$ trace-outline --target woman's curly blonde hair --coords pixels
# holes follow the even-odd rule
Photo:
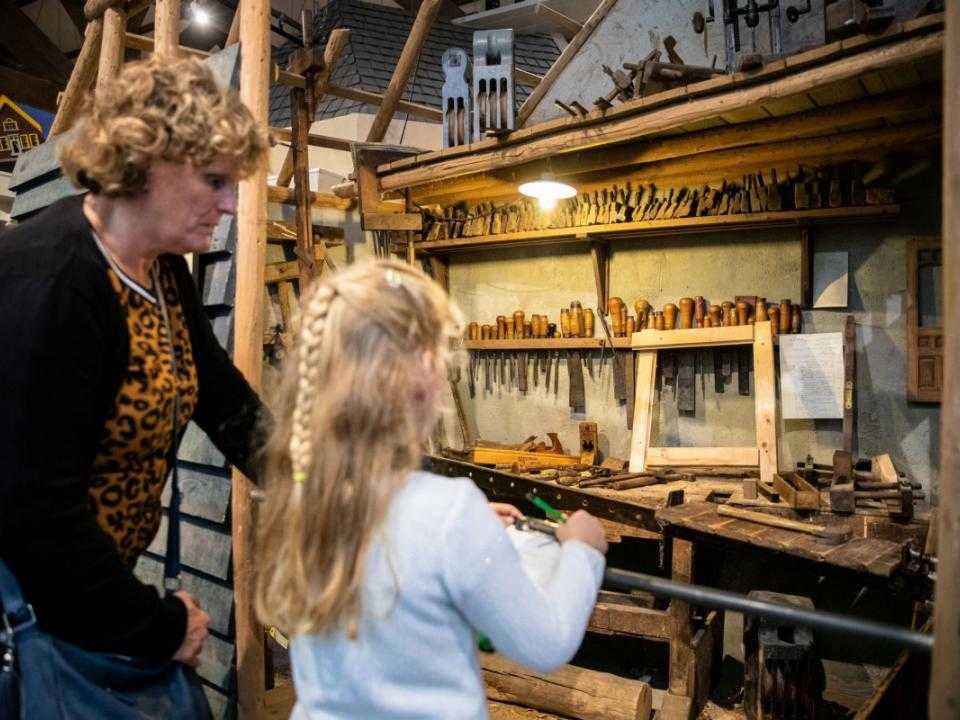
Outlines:
[[[109,197],[135,196],[145,189],[149,166],[157,159],[203,166],[217,159],[225,159],[233,163],[240,178],[249,175],[265,155],[268,146],[266,135],[234,91],[221,89],[207,65],[195,58],[175,59],[155,57],[126,65],[117,78],[97,93],[84,117],[79,121],[71,138],[60,148],[60,160],[64,171],[75,185]]]

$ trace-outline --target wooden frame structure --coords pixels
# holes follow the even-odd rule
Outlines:
[[[660,331],[647,329],[633,334],[631,345],[635,352],[637,370],[634,420],[630,459],[630,469],[635,472],[642,472],[649,466],[759,466],[761,481],[771,482],[777,470],[777,448],[775,383],[772,330],[769,320],[752,325]],[[756,447],[650,447],[650,435],[655,407],[654,390],[658,351],[667,349],[717,347],[726,346],[752,346],[755,390]]]
[[[923,326],[920,321],[919,282],[920,254],[941,251],[942,244],[939,238],[914,238],[907,243],[906,254],[906,299],[905,303],[907,356],[907,400],[921,402],[940,403],[943,381],[943,328],[939,326]]]

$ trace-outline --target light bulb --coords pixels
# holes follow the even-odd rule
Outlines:
[[[569,198],[576,195],[576,190],[571,186],[554,180],[552,175],[544,173],[539,180],[521,184],[518,189],[521,194],[537,199],[544,210],[550,209],[555,205],[557,200]]]
[[[538,203],[541,210],[548,211],[552,210],[556,205],[556,198],[550,197],[538,197]]]
[[[192,16],[195,22],[199,25],[205,27],[210,23],[210,13],[197,2],[192,3]]]

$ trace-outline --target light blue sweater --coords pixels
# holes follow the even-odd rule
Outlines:
[[[344,632],[293,637],[291,655],[297,700],[292,717],[298,720],[328,718],[482,719],[487,717],[485,693],[477,656],[475,630],[486,635],[501,654],[538,671],[547,671],[569,661],[579,647],[598,592],[605,561],[599,552],[578,540],[563,543],[553,574],[541,589],[524,573],[517,553],[502,524],[472,480],[453,480],[424,472],[414,472],[392,502],[382,535],[370,548],[362,595],[363,611],[357,639],[351,641]]]

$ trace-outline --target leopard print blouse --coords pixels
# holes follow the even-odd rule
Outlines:
[[[188,330],[180,302],[173,273],[159,260],[159,287],[152,290],[163,292],[173,336],[172,348],[158,298],[125,275],[105,253],[110,266],[107,272],[125,313],[129,339],[129,358],[128,367],[101,436],[91,475],[89,494],[100,526],[114,541],[122,558],[132,566],[152,541],[159,528],[161,516],[161,494],[166,480],[174,437],[173,419],[175,386],[179,396],[178,427],[182,430],[195,409],[198,391],[197,374]],[[172,358],[177,357],[177,373],[175,377]]]

